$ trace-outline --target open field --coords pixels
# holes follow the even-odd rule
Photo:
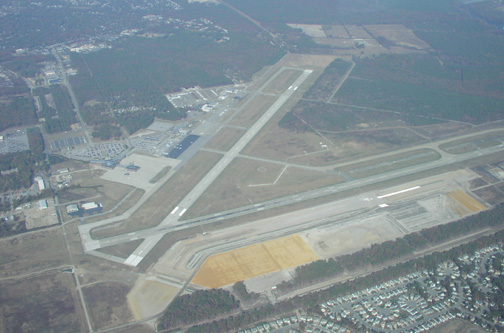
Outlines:
[[[344,178],[337,175],[291,167],[262,161],[250,160],[246,158],[238,158],[230,164],[224,172],[188,211],[186,218],[191,218],[268,200],[330,185],[345,182]]]
[[[311,37],[325,37],[326,35],[321,25],[317,24],[287,24],[292,28],[297,29],[301,29],[305,34]]]
[[[159,281],[163,281],[154,277],[148,278],[141,276],[137,281],[127,297],[129,307],[135,319],[136,320],[140,320],[157,314],[163,311],[179,290],[180,289]]]
[[[368,31],[376,38],[382,37],[396,45],[416,49],[429,49],[430,47],[427,43],[417,37],[412,30],[407,28],[401,24],[383,24],[381,25],[366,25],[365,28]]]
[[[343,38],[347,39],[351,37],[350,36],[344,26],[340,25],[332,25],[328,27],[324,27],[325,33],[328,38]]]
[[[6,277],[29,273],[69,264],[69,258],[61,228],[53,228],[41,231],[0,240],[0,275],[2,277]]]
[[[102,170],[87,170],[79,172],[73,172],[71,186],[77,186],[62,190],[64,191],[58,195],[61,204],[73,202],[86,201],[93,201],[102,203],[104,212],[111,209],[122,199],[133,190],[132,186],[122,184],[101,179],[100,176],[105,172]]]
[[[336,170],[346,172],[353,178],[363,178],[412,166],[437,160],[441,158],[440,154],[434,150],[428,149],[418,149],[420,150],[415,150],[404,153],[393,155],[382,158],[369,160],[368,161],[355,164],[350,164]]]
[[[262,92],[268,94],[268,93],[275,94],[279,94],[283,92],[287,88],[297,79],[302,72],[302,69],[285,69],[277,75],[266,87],[262,89]]]
[[[76,290],[76,286],[72,274],[56,272],[50,272],[33,277],[0,282],[0,332],[83,332],[87,330],[83,313]]]
[[[205,148],[221,151],[228,151],[241,137],[246,131],[241,129],[230,127],[223,127],[205,146]]]
[[[142,243],[143,239],[140,239],[132,241],[123,243],[116,245],[101,248],[96,251],[115,256],[126,259],[138,246]]]
[[[218,161],[221,157],[220,155],[213,153],[201,151],[194,156],[182,169],[173,176],[164,184],[129,218],[123,221],[121,225],[117,227],[92,231],[93,237],[97,239],[153,227],[159,224],[172,210],[179,202],[204,176]]]
[[[227,285],[253,277],[280,270],[300,265],[318,259],[318,256],[310,249],[299,235],[294,235],[278,239],[261,243],[216,255],[209,258],[200,269],[192,281],[193,283],[211,288],[221,287]]]
[[[107,328],[120,325],[131,321],[132,317],[127,304],[126,295],[131,286],[126,285],[126,284],[114,282],[104,282],[86,286],[82,288],[87,305],[88,310],[92,320],[93,327],[95,330]]]
[[[230,125],[245,127],[249,127],[253,125],[268,108],[275,102],[277,98],[276,96],[260,95],[256,95],[241,112],[234,117],[230,123]]]

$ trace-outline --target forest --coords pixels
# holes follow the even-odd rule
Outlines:
[[[170,304],[161,317],[159,327],[163,329],[171,329],[176,327],[214,318],[219,315],[225,314],[239,308],[239,301],[235,299],[233,295],[228,292],[221,289],[212,289],[210,290],[198,290],[191,294],[178,297]]]
[[[14,153],[10,153],[4,154],[0,160],[0,171],[17,170],[4,175],[0,175],[0,192],[5,192],[9,190],[14,190],[22,188],[29,188],[33,182],[34,173],[39,170],[44,166],[44,145],[42,136],[38,128],[36,128],[27,130],[27,132],[30,150]]]

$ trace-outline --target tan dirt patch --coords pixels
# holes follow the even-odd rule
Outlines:
[[[257,244],[231,251],[215,255],[206,260],[192,281],[193,283],[211,288],[215,288],[227,285],[254,277],[307,263],[319,259],[319,257],[304,241],[299,234],[290,236]]]

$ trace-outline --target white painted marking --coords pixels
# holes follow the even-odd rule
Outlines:
[[[292,86],[293,85],[289,86],[288,90],[290,90],[294,87]]]
[[[176,207],[172,210],[170,214],[175,214],[178,209],[180,208],[178,206]]]
[[[293,91],[294,89],[294,91],[298,89],[298,87],[294,87]]]
[[[385,204],[380,204],[379,207],[384,208],[389,206],[390,205],[383,203]]]
[[[380,199],[392,196],[403,193],[415,190],[420,188],[420,186],[417,186],[410,188],[403,190],[402,190],[395,192],[390,193],[385,195],[379,196],[376,197],[379,199]]]
[[[188,209],[184,209],[179,213],[179,217],[183,215],[187,210]]]

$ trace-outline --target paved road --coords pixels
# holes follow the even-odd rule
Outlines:
[[[57,60],[60,74],[62,76],[64,85],[67,87],[70,96],[75,109],[77,115],[87,140],[87,143],[92,145],[93,143],[86,129],[86,124],[83,120],[81,115],[80,106],[70,83],[66,74],[66,71],[59,55],[56,50],[52,47],[52,53],[56,60]]]

